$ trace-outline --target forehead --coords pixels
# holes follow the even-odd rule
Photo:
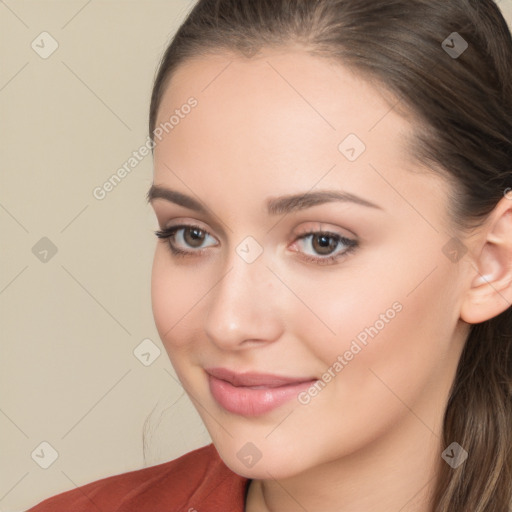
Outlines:
[[[264,50],[258,58],[248,59],[230,54],[214,54],[191,59],[178,68],[163,96],[157,116],[157,126],[168,121],[192,96],[197,102],[196,106],[181,113],[179,120],[157,143],[155,150],[155,182],[178,183],[169,172],[169,166],[178,176],[185,176],[195,190],[207,190],[210,195],[223,184],[243,188],[250,184],[251,192],[268,196],[270,192],[289,193],[311,189],[320,179],[325,186],[369,187],[381,178],[375,176],[375,170],[385,174],[388,180],[425,180],[426,176],[406,172],[413,165],[409,145],[414,133],[414,122],[393,110],[391,94],[342,65],[296,49]]]
[[[374,129],[385,116],[387,128],[404,129],[407,124],[404,118],[397,115],[389,105],[396,100],[384,88],[373,84],[371,79],[364,79],[339,63],[293,48],[277,49],[267,49],[257,58],[248,59],[232,54],[214,54],[189,59],[178,67],[162,98],[157,118],[157,125],[168,119],[170,114],[192,95],[198,99],[200,108],[195,110],[194,118],[201,116],[201,123],[214,116],[216,124],[221,130],[244,126],[246,132],[251,129],[260,129],[263,122],[267,133],[293,127],[297,121],[303,133],[309,125],[312,129],[339,136],[348,129],[363,136]]]

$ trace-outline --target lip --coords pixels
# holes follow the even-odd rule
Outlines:
[[[256,373],[252,372],[240,373],[234,372],[225,368],[209,368],[204,370],[207,371],[210,390],[215,400],[227,411],[244,416],[257,416],[273,410],[296,396],[302,391],[308,388],[319,379],[308,377],[288,377],[271,374]]]

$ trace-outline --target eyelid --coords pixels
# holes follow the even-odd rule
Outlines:
[[[165,224],[163,228],[160,229],[163,231],[168,230],[177,227],[196,227],[206,232],[212,236],[210,228],[206,227],[203,222],[195,219],[191,219],[187,217],[177,217],[172,219],[172,224]]]
[[[358,240],[358,235],[349,229],[348,228],[334,227],[329,227],[333,224],[322,222],[313,222],[309,225],[300,227],[293,231],[293,236],[300,236],[318,232],[327,233],[347,239],[353,238]]]
[[[229,232],[233,231],[224,223],[222,219],[213,212],[204,214],[185,212],[186,208],[164,200],[156,198],[151,205],[158,220],[159,226],[166,226],[160,229],[167,229],[166,222],[189,223],[196,224],[204,230],[210,233],[213,229],[221,238],[227,238]]]
[[[168,226],[161,230],[156,231],[159,233],[168,233],[172,231],[173,235],[182,230],[193,229],[197,229],[205,233],[206,236],[213,238],[218,242],[217,238],[208,230],[196,224],[175,224]]]

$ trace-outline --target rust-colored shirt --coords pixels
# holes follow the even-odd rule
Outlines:
[[[201,448],[191,451],[176,459],[162,464],[120,474],[101,479],[51,497],[31,508],[26,512],[194,512],[244,512],[246,495],[250,480],[231,471],[223,462],[212,443]]]

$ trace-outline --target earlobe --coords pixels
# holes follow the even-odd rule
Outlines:
[[[470,276],[471,282],[461,307],[461,319],[470,324],[480,323],[493,318],[512,306],[512,201],[505,196],[498,204],[482,227],[478,249],[473,264],[473,271]]]

